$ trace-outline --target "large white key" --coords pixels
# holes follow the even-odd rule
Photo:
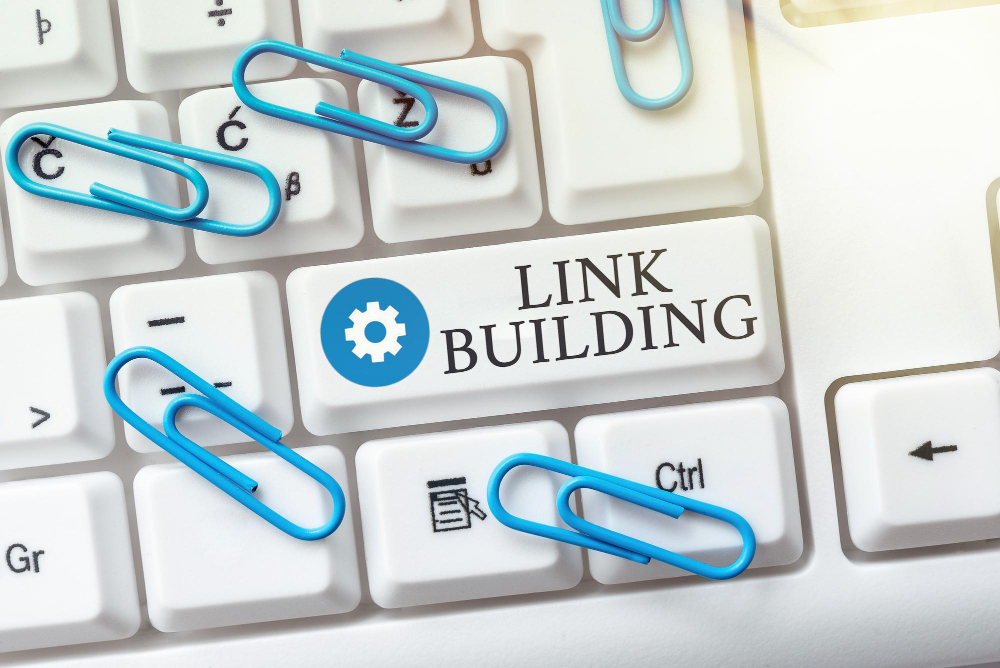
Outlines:
[[[289,0],[119,0],[123,44],[128,80],[136,90],[145,93],[174,89],[194,88],[231,82],[233,62],[238,54],[250,43],[266,39],[294,42],[294,29]],[[295,68],[294,60],[265,55],[255,59],[248,69],[247,81],[287,76]]]
[[[140,613],[122,480],[108,471],[73,476],[0,484],[0,588],[3,603],[0,607],[0,652],[128,638],[140,628]]]
[[[299,0],[299,7],[303,44],[306,48],[336,55],[343,49],[349,49],[390,62],[405,63],[458,57],[466,54],[473,47],[474,35],[470,0],[368,0],[361,2],[350,0]]]
[[[283,190],[282,212],[272,229],[251,238],[235,238],[196,231],[195,242],[200,258],[213,264],[340,249],[354,246],[361,240],[364,231],[354,146],[349,138],[276,119],[247,109],[230,88],[207,90],[186,98],[178,110],[183,143],[260,162],[273,172]],[[197,163],[198,168],[207,178],[212,195],[203,215],[218,220],[249,223],[260,218],[267,207],[267,194],[257,179],[235,171]],[[347,107],[347,92],[338,81],[316,79],[298,79],[251,86],[253,94],[271,102],[311,112],[320,99],[338,106]]]
[[[118,75],[108,0],[35,0],[31,2],[10,1],[0,4],[0,90],[0,108],[47,104],[109,95],[117,85]]]
[[[1000,466],[1000,372],[991,368],[976,369],[847,384],[836,393],[835,402],[840,455],[851,539],[857,547],[868,552],[998,538],[1000,534],[1000,489],[995,480]]]
[[[600,2],[573,0],[483,0],[480,4],[484,35],[493,48],[524,51],[532,61],[551,215],[566,225],[750,203],[761,194],[762,180],[742,5],[741,0],[704,0],[681,3],[692,49],[694,76],[692,88],[678,105],[663,111],[643,111],[631,105],[619,92],[613,73]],[[635,89],[648,96],[659,97],[672,91],[681,77],[679,60],[669,20],[658,36],[646,43],[625,47],[625,62]],[[631,25],[645,25],[651,10],[649,0],[629,0],[623,3]]]
[[[589,417],[578,423],[575,434],[579,465],[733,510],[749,521],[758,544],[751,568],[791,564],[801,556],[803,543],[788,413],[784,404],[777,398],[765,397]],[[740,534],[731,525],[687,511],[677,520],[603,494],[587,491],[582,493],[584,517],[592,523],[713,565],[722,566],[735,562],[743,546]],[[688,575],[686,571],[658,562],[642,565],[592,550],[589,555],[590,572],[599,583],[614,584]]]
[[[115,440],[111,411],[104,400],[101,385],[106,362],[103,333],[97,300],[88,293],[73,293],[0,301],[0,463],[0,470],[104,458],[113,450]]]
[[[340,433],[396,426],[774,383],[784,369],[768,228],[759,217],[740,217],[300,269],[290,275],[287,288],[303,422],[315,434]]]
[[[374,601],[382,607],[391,608],[564,589],[577,585],[582,577],[582,561],[580,548],[511,530],[492,517],[486,500],[487,484],[493,469],[506,457],[526,451],[565,460],[570,459],[569,438],[562,426],[552,421],[373,441],[364,444],[357,453],[358,484],[370,589]],[[554,500],[562,481],[558,475],[521,466],[505,477],[500,496],[505,508],[514,515],[548,525],[561,525]]]
[[[293,422],[291,398],[280,302],[276,280],[266,272],[251,272],[119,287],[111,296],[111,316],[116,353],[135,346],[152,346],[168,354],[276,427],[287,433]],[[189,390],[181,380],[149,360],[139,359],[128,364],[118,376],[122,399],[154,427],[161,429],[165,407],[173,398]],[[248,441],[247,436],[215,417],[193,408],[180,412],[178,423],[183,433],[200,445],[208,446]],[[138,452],[159,452],[158,447],[126,424],[126,440]]]
[[[423,157],[370,142],[364,143],[374,228],[379,237],[389,243],[529,227],[537,222],[543,212],[527,77],[523,65],[514,59],[489,56],[416,66],[418,70],[484,88],[497,96],[507,109],[511,129],[505,147],[494,159],[477,165],[464,165]],[[486,146],[493,137],[496,125],[493,113],[484,105],[456,95],[434,91],[440,113],[440,121],[424,141],[454,149],[475,150]],[[362,114],[407,127],[424,119],[423,109],[412,98],[365,80],[359,88],[359,103]]]
[[[181,464],[147,466],[137,474],[134,485],[137,518],[150,621],[159,631],[173,632],[347,612],[359,605],[361,592],[350,503],[343,522],[333,535],[318,541],[303,541],[286,535]],[[306,527],[320,526],[328,520],[333,509],[329,493],[306,475],[269,452],[223,458],[260,484],[254,496],[297,524]],[[321,446],[299,449],[299,453],[334,477],[350,500],[345,459],[335,447]]]
[[[27,193],[15,184],[5,169],[5,182],[14,255],[19,276],[33,286],[174,269],[185,257],[183,230],[177,226],[57,201]],[[25,175],[41,184],[87,193],[93,182],[100,182],[172,206],[179,205],[178,177],[166,171],[49,136],[31,138],[21,148],[19,159]],[[153,101],[114,101],[105,103],[18,113],[0,125],[0,143],[5,154],[9,137],[22,127],[33,122],[55,123],[101,137],[114,128],[170,140],[170,131],[165,108]]]

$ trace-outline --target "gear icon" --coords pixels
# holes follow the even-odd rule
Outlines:
[[[381,363],[385,361],[385,354],[396,355],[402,347],[397,339],[406,335],[406,327],[404,323],[397,322],[398,311],[390,305],[385,309],[381,309],[378,302],[367,302],[365,310],[361,311],[355,308],[349,317],[354,326],[345,329],[345,339],[354,343],[353,353],[357,358],[362,359],[369,354],[373,363]],[[366,331],[367,327],[375,322],[381,324],[385,332],[384,337],[378,341],[372,341],[367,338]]]

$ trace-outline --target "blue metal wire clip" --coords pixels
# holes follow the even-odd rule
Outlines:
[[[488,483],[487,500],[494,517],[503,524],[516,530],[606,553],[646,565],[654,559],[710,579],[725,580],[739,575],[750,565],[756,550],[756,540],[752,528],[745,519],[733,511],[542,455],[523,452],[504,459],[493,472]],[[740,532],[743,542],[741,554],[732,564],[723,567],[713,566],[596,525],[579,517],[570,506],[572,494],[579,489],[592,489],[677,519],[686,510],[729,523]],[[571,477],[559,490],[556,501],[559,515],[574,531],[522,519],[507,512],[500,500],[500,486],[505,475],[517,466],[532,466]]]
[[[232,81],[236,94],[245,105],[257,112],[288,121],[441,160],[463,164],[478,164],[494,158],[504,146],[508,133],[508,117],[502,102],[494,95],[484,89],[393,64],[346,50],[342,51],[339,58],[279,41],[265,40],[250,45],[239,54],[234,65]],[[263,101],[250,92],[245,81],[247,68],[254,58],[265,53],[277,54],[370,81],[399,91],[417,100],[425,109],[425,119],[413,128],[402,128],[321,101],[316,104],[315,115]],[[492,110],[496,123],[495,135],[488,146],[478,151],[460,151],[419,141],[433,131],[439,115],[437,103],[426,87],[438,89],[480,101]]]
[[[339,527],[345,516],[345,499],[342,489],[332,476],[280,442],[282,432],[245,408],[173,358],[158,349],[146,347],[133,347],[112,359],[105,374],[103,386],[106,399],[114,411],[141,434],[162,448],[237,501],[280,530],[297,539],[311,541],[326,538]],[[333,501],[332,515],[324,525],[310,530],[293,523],[253,496],[258,486],[257,482],[181,434],[176,425],[177,414],[183,407],[197,407],[225,421],[314,479],[328,491]],[[136,359],[148,359],[158,364],[202,394],[181,394],[169,402],[164,415],[164,433],[155,428],[126,405],[116,390],[116,378],[125,365]]]
[[[653,0],[653,15],[650,21],[644,28],[635,29],[626,24],[621,8],[620,0],[601,0],[606,32],[616,81],[623,96],[633,105],[645,110],[662,110],[673,106],[680,102],[690,89],[693,78],[693,68],[691,52],[681,7],[680,0]],[[648,98],[637,93],[630,83],[619,38],[633,42],[646,41],[659,32],[665,20],[667,2],[669,4],[670,18],[681,64],[681,74],[680,81],[674,91],[662,98]]]
[[[110,130],[106,139],[61,126],[47,123],[31,123],[20,129],[10,140],[5,158],[8,171],[16,184],[26,191],[42,197],[223,235],[241,237],[256,235],[268,229],[279,216],[282,194],[276,178],[260,163],[114,129]],[[36,182],[28,178],[21,168],[18,158],[21,146],[35,135],[47,135],[158,167],[183,177],[193,185],[195,193],[192,203],[184,208],[172,207],[95,182],[87,194]],[[198,217],[208,203],[209,193],[207,182],[197,170],[182,162],[160,155],[161,153],[203,162],[249,173],[258,177],[266,185],[269,201],[268,210],[262,219],[250,225],[236,225]]]

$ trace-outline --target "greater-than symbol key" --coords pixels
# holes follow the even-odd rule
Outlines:
[[[51,416],[49,412],[35,407],[30,407],[31,412],[40,416],[42,416],[32,423],[32,429],[35,429],[43,423],[50,419]]]

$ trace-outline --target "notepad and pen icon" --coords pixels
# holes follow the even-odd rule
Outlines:
[[[472,528],[472,518],[475,517],[484,521],[488,516],[479,506],[480,502],[470,497],[466,485],[466,477],[459,477],[427,481],[427,488],[433,491],[429,492],[432,526],[434,533],[459,530]]]

